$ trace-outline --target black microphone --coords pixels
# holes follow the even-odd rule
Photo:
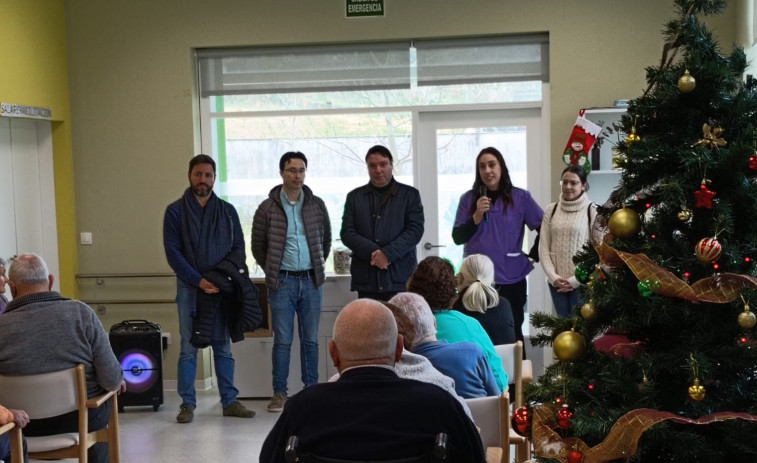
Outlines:
[[[484,197],[487,196],[487,189],[486,185],[480,185],[479,190],[480,197]],[[488,211],[485,211],[483,215],[483,221],[484,223],[488,223]]]

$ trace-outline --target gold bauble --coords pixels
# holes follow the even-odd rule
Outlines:
[[[556,357],[561,360],[571,362],[578,360],[583,354],[586,348],[585,339],[572,329],[570,331],[566,331],[558,334],[553,343],[553,350]]]
[[[592,301],[583,304],[580,309],[580,313],[582,317],[586,320],[592,320],[596,318],[597,314],[595,307]]]
[[[631,133],[626,136],[625,141],[626,144],[629,145],[635,142],[641,141],[641,137],[636,133],[636,128],[634,124],[631,129]]]
[[[739,314],[738,319],[738,323],[741,328],[746,329],[752,329],[757,323],[757,316],[752,312],[751,312],[748,304],[745,304],[743,312]]]
[[[690,70],[686,69],[683,75],[679,78],[678,83],[678,87],[680,91],[684,93],[688,93],[694,90],[696,86],[696,81],[694,77],[690,75],[689,71]]]
[[[698,378],[695,378],[693,384],[688,389],[688,393],[691,398],[696,401],[700,401],[704,399],[706,390],[705,390],[704,386],[701,386]]]
[[[683,209],[677,213],[677,217],[679,221],[683,222],[687,222],[691,217],[691,211],[687,209]]]
[[[641,223],[638,214],[633,210],[626,208],[621,208],[612,213],[608,223],[609,231],[613,236],[624,239],[630,238],[636,235],[639,231],[641,227]]]

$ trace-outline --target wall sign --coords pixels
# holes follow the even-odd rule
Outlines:
[[[384,16],[384,0],[346,0],[346,18],[357,17],[367,17]]]
[[[51,112],[50,108],[20,105],[2,102],[0,105],[0,117],[25,118],[45,120],[51,120]]]

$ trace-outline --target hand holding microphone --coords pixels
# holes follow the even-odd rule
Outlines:
[[[480,185],[479,190],[479,196],[480,194],[479,202],[483,198],[485,198],[485,208],[483,211],[483,216],[482,223],[488,223],[489,216],[488,215],[488,211],[490,206],[490,202],[487,193],[487,189],[486,185]],[[481,202],[476,206],[481,209]]]

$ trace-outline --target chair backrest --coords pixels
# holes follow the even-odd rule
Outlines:
[[[501,358],[503,369],[507,372],[510,384],[514,385],[514,395],[510,398],[514,407],[519,409],[523,404],[523,384],[532,381],[532,368],[530,360],[523,360],[523,346],[522,341],[518,341],[512,344],[494,345],[495,351]]]
[[[480,435],[484,448],[491,447],[504,447],[509,446],[509,413],[508,415],[509,402],[507,394],[504,393],[498,396],[490,396],[486,397],[465,399],[466,403],[470,409],[474,423],[479,429]]]
[[[79,397],[77,386],[77,381],[84,381],[83,364],[76,367],[46,374],[13,376],[7,375],[0,375],[0,403],[7,407],[26,411],[31,419],[39,419],[52,417],[79,410],[80,405],[86,401],[86,387],[84,387],[84,397]],[[77,369],[82,370],[77,379]]]

